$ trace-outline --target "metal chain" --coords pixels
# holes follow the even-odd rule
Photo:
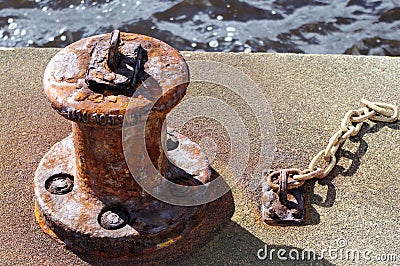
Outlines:
[[[288,190],[300,187],[304,184],[306,180],[315,178],[320,179],[325,177],[329,174],[336,164],[337,160],[336,153],[339,148],[339,146],[351,137],[357,135],[360,131],[364,122],[367,120],[391,123],[397,121],[399,112],[398,107],[394,105],[378,102],[371,102],[362,98],[361,103],[363,107],[357,110],[351,110],[346,113],[340,125],[340,129],[330,138],[326,148],[320,151],[310,162],[308,168],[302,171],[295,169],[284,169],[292,174],[287,185]],[[267,178],[268,185],[274,190],[278,190],[280,185],[273,181],[278,179],[280,171],[276,171],[269,174]],[[321,167],[318,166],[320,162],[324,162],[325,166]]]

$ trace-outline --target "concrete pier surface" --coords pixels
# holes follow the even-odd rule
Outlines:
[[[400,265],[400,147],[400,122],[390,123],[366,122],[359,136],[346,142],[338,153],[338,164],[326,180],[320,182],[310,181],[304,187],[307,211],[305,224],[301,226],[285,227],[268,226],[262,222],[252,196],[245,187],[238,185],[232,189],[235,203],[235,213],[229,222],[198,249],[182,257],[176,264],[181,265],[350,265]],[[332,134],[336,132],[343,116],[349,110],[359,108],[360,99],[365,98],[371,101],[379,101],[400,105],[400,58],[332,55],[202,53],[182,52],[186,60],[209,60],[229,65],[248,75],[262,91],[272,112],[276,130],[276,147],[272,163],[268,168],[291,167],[305,168],[314,155],[324,148]],[[2,68],[0,79],[0,121],[1,125],[0,144],[0,265],[89,265],[108,264],[104,259],[89,259],[84,256],[70,252],[42,232],[34,217],[33,176],[40,160],[53,145],[70,134],[71,130],[70,122],[58,115],[50,106],[43,92],[42,79],[45,66],[58,49],[17,49],[0,51],[0,64]],[[204,81],[191,83],[188,89],[188,97],[213,95],[223,99],[239,113],[250,132],[250,141],[257,142],[252,132],[258,128],[257,121],[243,100],[227,88]],[[230,151],[225,146],[224,128],[217,125],[213,132],[216,155],[213,166],[222,173]],[[192,123],[194,128],[202,129],[206,126],[201,119]],[[257,154],[257,145],[250,144],[251,152]],[[220,107],[216,104],[214,112],[218,114]],[[253,167],[255,162],[250,159],[249,168]],[[161,260],[153,263],[163,265]],[[216,75],[221,70],[215,68]],[[317,256],[313,260],[313,250]]]

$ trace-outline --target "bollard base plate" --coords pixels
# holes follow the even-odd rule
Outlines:
[[[135,262],[142,262],[151,261],[158,257],[168,256],[170,258],[183,254],[183,250],[189,251],[193,246],[205,241],[208,234],[228,220],[233,215],[234,207],[232,196],[230,192],[213,202],[198,206],[177,206],[162,202],[142,191],[140,197],[122,202],[118,199],[109,198],[105,200],[86,193],[84,189],[80,188],[79,178],[76,178],[76,161],[72,135],[53,146],[41,161],[35,175],[35,212],[38,223],[45,232],[66,246],[70,250],[79,253],[105,256],[109,258],[122,257],[130,258],[134,257]],[[205,158],[198,158],[198,170],[203,180],[206,175],[212,175],[213,171],[207,162],[205,157],[202,153],[197,155]],[[108,230],[102,223],[102,215],[108,210],[115,211],[118,215],[111,213]],[[69,189],[66,177],[73,179],[73,187]],[[56,193],[48,187],[55,187]],[[122,215],[118,210],[125,212],[126,216]],[[172,164],[168,167],[176,167]],[[195,166],[191,165],[191,170]]]

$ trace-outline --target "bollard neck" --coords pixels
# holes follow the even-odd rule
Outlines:
[[[95,126],[122,127],[128,108],[131,113],[146,114],[150,111],[168,113],[184,97],[189,81],[189,73],[186,62],[177,50],[159,40],[146,36],[116,31],[111,34],[106,34],[90,37],[74,43],[63,49],[52,58],[45,71],[44,78],[44,90],[52,105],[62,116],[74,122]]]

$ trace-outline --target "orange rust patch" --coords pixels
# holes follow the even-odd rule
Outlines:
[[[163,248],[170,245],[174,243],[178,240],[182,238],[182,235],[178,235],[177,237],[173,238],[170,239],[164,242],[157,245],[157,248]]]
[[[35,199],[35,217],[39,225],[42,229],[42,230],[53,238],[60,243],[63,243],[52,230],[48,227],[47,226],[44,221],[40,214],[40,212],[37,203]]]

